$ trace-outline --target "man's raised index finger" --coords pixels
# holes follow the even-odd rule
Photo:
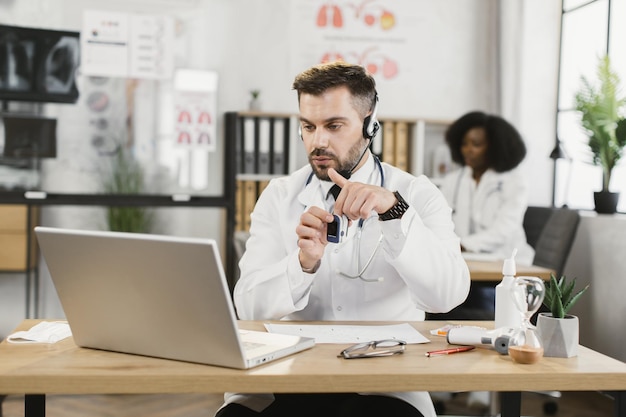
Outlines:
[[[348,183],[348,180],[341,175],[333,168],[329,168],[328,173],[330,180],[337,185],[343,189],[344,185]]]

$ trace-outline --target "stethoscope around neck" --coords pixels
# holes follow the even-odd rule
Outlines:
[[[365,282],[382,282],[385,277],[380,277],[373,279],[364,278],[363,275],[370,265],[379,249],[382,242],[383,237],[381,232],[374,250],[361,269],[359,255],[361,251],[361,242],[362,232],[365,220],[363,219],[359,219],[357,233],[355,239],[357,240],[356,251],[356,261],[358,273],[354,275],[346,273],[338,269],[334,271],[347,279],[359,279]],[[379,171],[380,177],[380,186],[383,187],[385,182],[384,175],[384,171],[380,160],[376,155],[372,154],[373,157]],[[310,183],[314,174],[312,171],[306,180],[305,187]]]

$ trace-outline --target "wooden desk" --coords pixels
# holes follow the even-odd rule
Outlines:
[[[474,282],[482,281],[497,282],[501,281],[502,277],[502,261],[489,261],[467,260],[466,262],[469,268],[471,280]],[[546,280],[550,280],[550,273],[554,273],[554,271],[547,268],[536,266],[527,266],[517,265],[516,268],[517,271],[516,276],[536,276]]]
[[[45,416],[45,394],[125,394],[168,393],[277,392],[285,393],[304,392],[460,391],[502,391],[502,417],[519,416],[521,391],[532,390],[585,391],[591,390],[616,391],[616,415],[626,416],[626,364],[581,346],[578,357],[566,359],[558,358],[544,358],[535,365],[519,365],[489,349],[478,348],[470,352],[430,358],[425,357],[425,351],[443,348],[447,345],[444,337],[430,335],[429,330],[440,327],[444,322],[426,321],[412,324],[433,343],[408,346],[406,353],[392,357],[347,361],[336,356],[345,345],[320,344],[311,349],[250,370],[239,370],[80,348],[69,338],[55,344],[9,344],[5,341],[0,344],[0,394],[25,394],[25,416]],[[241,328],[256,329],[262,328],[261,322],[241,322]],[[17,330],[25,330],[36,324],[36,320],[25,320]],[[470,322],[490,327],[492,323]]]

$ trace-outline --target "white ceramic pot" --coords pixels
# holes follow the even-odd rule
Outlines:
[[[577,356],[577,352],[579,343],[579,321],[577,316],[567,315],[563,318],[554,318],[551,313],[539,313],[536,327],[544,349],[544,357],[560,357],[567,358]]]
[[[252,111],[261,111],[261,103],[260,99],[256,98],[254,98],[250,100],[249,105],[249,110]]]

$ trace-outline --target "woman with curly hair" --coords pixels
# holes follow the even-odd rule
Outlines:
[[[462,167],[448,174],[442,182],[441,189],[452,209],[456,233],[461,239],[462,250],[466,252],[481,253],[488,253],[502,259],[510,257],[514,249],[517,249],[516,261],[520,264],[532,265],[534,251],[527,242],[523,226],[523,220],[527,207],[528,190],[524,178],[516,168],[526,155],[526,147],[520,134],[510,123],[498,116],[477,111],[466,114],[454,122],[446,132],[446,141],[451,153],[451,159]]]

